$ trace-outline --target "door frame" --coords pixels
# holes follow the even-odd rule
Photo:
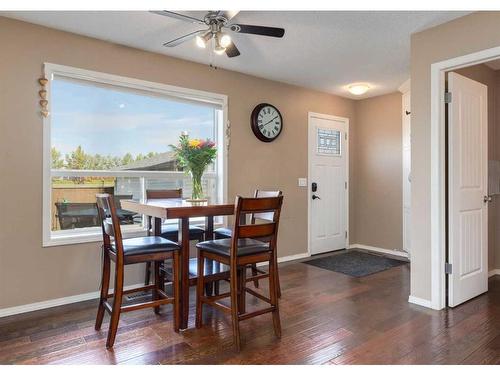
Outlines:
[[[349,235],[350,237],[349,228],[349,193],[350,189],[349,170],[349,143],[350,139],[349,132],[349,118],[313,112],[308,112],[307,141],[307,161],[308,165],[307,182],[307,203],[308,209],[307,238],[307,253],[309,257],[312,255],[311,248],[311,218],[312,214],[311,205],[311,200],[309,196],[310,192],[311,178],[311,161],[309,157],[309,148],[310,144],[309,133],[312,118],[316,118],[328,120],[332,120],[344,122],[346,129],[346,133],[347,139],[344,143],[344,147],[346,159],[346,173],[347,189],[345,189],[346,199],[346,229],[347,233],[346,242],[346,249],[349,245]]]
[[[402,250],[407,252],[408,259],[410,259],[411,248],[405,249],[405,245],[407,242],[407,234],[405,228],[407,228],[408,223],[406,221],[405,203],[405,199],[407,195],[404,188],[407,178],[410,177],[410,192],[409,196],[410,202],[410,218],[411,216],[411,129],[410,131],[410,176],[405,176],[404,172],[405,164],[404,162],[405,158],[405,152],[404,147],[402,147],[401,158],[402,156],[402,212],[403,234],[402,232],[403,240],[403,246]],[[401,136],[402,146],[403,146],[405,140],[404,131],[403,126],[404,128],[405,117],[411,116],[411,83],[411,79],[407,79],[397,90],[402,94],[401,106],[402,124],[402,138]],[[404,101],[404,95],[410,95],[410,114],[405,114]],[[411,241],[411,228],[409,228],[409,236]],[[411,117],[410,118],[410,130],[411,128]]]
[[[446,157],[445,152],[445,104],[444,100],[445,86],[445,73],[453,70],[483,63],[500,58],[500,46],[498,46],[431,64],[431,173],[431,276],[431,308],[438,310],[446,308],[446,281],[445,266],[446,248],[445,244],[446,232],[446,214],[445,207],[446,203],[445,184]]]

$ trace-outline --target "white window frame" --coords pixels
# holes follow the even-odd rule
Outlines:
[[[221,173],[206,172],[205,177],[218,177],[218,199],[222,202],[227,202],[227,158],[229,143],[228,101],[227,95],[185,88],[148,81],[50,63],[44,63],[44,75],[50,82],[46,85],[49,116],[43,118],[43,159],[42,245],[44,247],[102,241],[102,236],[100,228],[82,228],[65,231],[52,232],[51,227],[51,177],[62,173],[66,176],[72,173],[76,175],[128,177],[163,178],[169,175],[183,175],[183,172],[137,171],[68,171],[60,172],[51,170],[51,85],[54,75],[145,91],[175,98],[198,102],[214,104],[220,107],[222,114],[222,125],[217,128],[217,139],[220,140],[218,151],[220,156],[217,160],[217,169]],[[132,225],[128,227],[124,227],[123,232],[124,237],[130,237],[147,234],[141,225]]]

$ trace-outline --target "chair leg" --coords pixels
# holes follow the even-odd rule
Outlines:
[[[237,350],[240,351],[240,345],[241,347],[240,340],[239,324],[238,309],[238,281],[237,274],[238,272],[236,268],[232,266],[230,272],[230,285],[231,307],[231,312],[233,331],[233,337]]]
[[[161,287],[160,266],[161,263],[158,261],[154,261],[154,287],[152,291],[152,300],[157,300],[159,297],[158,289],[162,288]],[[160,306],[155,306],[154,309],[155,314],[159,314],[160,312]]]
[[[104,303],[109,290],[110,272],[110,261],[109,254],[107,250],[103,250],[104,254],[103,255],[103,264],[101,284],[101,290],[99,304],[96,318],[95,327],[96,330],[100,330],[104,316],[105,312]]]
[[[246,274],[247,268],[248,267],[244,266],[238,270],[238,310],[239,314],[244,314],[246,311],[246,293],[245,289],[246,285]]]
[[[278,338],[281,338],[281,327],[279,311],[278,299],[277,278],[277,269],[275,260],[270,260],[269,265],[269,276],[270,296],[271,304],[274,308],[274,311],[272,313],[274,330],[275,334]]]
[[[201,328],[202,324],[203,304],[202,299],[204,296],[204,258],[201,252],[202,251],[198,251],[197,268],[197,277],[196,300],[196,320],[195,324],[196,328]]]
[[[255,263],[251,265],[252,275],[253,276],[258,276],[257,267]],[[257,288],[259,288],[259,280],[257,279],[255,280],[254,281],[254,286]]]
[[[144,284],[147,285],[149,285],[151,277],[151,270],[152,266],[151,263],[153,262],[146,262],[145,276],[145,280]]]
[[[109,328],[107,341],[106,346],[108,349],[113,347],[116,336],[121,311],[121,307],[123,294],[123,271],[124,273],[123,265],[119,266],[117,265],[115,273],[114,297],[113,306],[111,314],[111,318]]]
[[[275,265],[276,279],[277,297],[280,298],[281,298],[281,289],[279,275],[279,270],[277,260],[275,260]]]
[[[206,283],[204,284],[205,292],[206,296],[213,296],[213,283]],[[204,267],[207,267],[207,273],[208,271],[211,275],[213,271],[213,264],[214,262],[210,260],[206,260],[208,261],[205,261]]]
[[[173,260],[172,265],[172,280],[174,303],[174,331],[179,333],[180,323],[180,281],[179,276],[180,260],[179,251],[175,251]]]

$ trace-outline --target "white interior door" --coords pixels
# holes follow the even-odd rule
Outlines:
[[[409,91],[402,95],[402,146],[403,182],[403,250],[409,253],[411,246],[410,240],[411,236],[411,225],[410,221],[411,217],[411,118],[410,95]]]
[[[451,94],[451,101],[448,105],[448,140],[449,200],[448,218],[449,222],[449,236],[448,259],[452,266],[451,274],[448,275],[448,305],[454,307],[488,290],[488,220],[487,203],[484,199],[487,195],[487,135],[487,86],[455,73],[448,73],[448,89]]]
[[[347,186],[348,144],[347,140],[348,128],[348,119],[322,115],[310,114],[309,119],[308,153],[309,167],[309,244],[311,253],[316,254],[345,248],[347,243],[347,204],[348,194]]]

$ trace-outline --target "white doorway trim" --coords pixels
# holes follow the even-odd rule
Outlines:
[[[315,118],[340,121],[345,123],[346,129],[347,141],[345,142],[346,164],[346,174],[347,188],[345,189],[346,199],[346,229],[347,233],[346,242],[346,249],[349,245],[349,193],[350,189],[349,170],[349,144],[350,140],[349,131],[349,118],[312,112],[308,112],[308,140],[307,138],[308,146],[308,160],[307,191],[308,213],[307,233],[308,237],[307,244],[307,252],[308,256],[312,256],[311,249],[311,201],[310,197],[311,191],[311,169],[309,157],[309,128],[311,123],[311,119]]]
[[[482,63],[500,58],[500,46],[431,64],[431,185],[431,308],[438,310],[446,308],[445,258],[446,254],[445,241],[446,236],[445,213],[445,129],[445,105],[444,101],[445,83],[445,73],[452,70]]]

